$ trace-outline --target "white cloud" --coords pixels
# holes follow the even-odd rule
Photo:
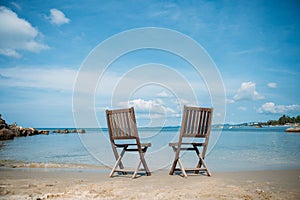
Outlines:
[[[269,88],[277,88],[277,83],[271,82],[267,84]]]
[[[12,4],[16,9],[21,10],[22,9],[20,5],[19,4],[15,2],[11,2],[11,6]]]
[[[165,18],[178,21],[179,17],[180,19],[181,13],[180,9],[176,4],[170,3],[160,3],[156,4],[153,4],[150,8],[148,15],[149,17],[154,18]]]
[[[300,111],[300,105],[292,104],[294,105],[274,105],[276,104],[272,102],[268,102],[264,104],[258,109],[258,113],[273,114],[282,114],[295,113],[299,113]]]
[[[249,81],[251,82],[244,82],[242,83],[240,88],[238,89],[237,93],[233,98],[233,100],[237,101],[242,100],[257,100],[265,98],[257,92],[256,89],[256,83]]]
[[[41,34],[37,29],[33,27],[29,22],[24,19],[19,18],[16,13],[12,11],[5,7],[1,6],[0,9],[0,54],[11,57],[19,58],[22,55],[17,50],[25,50],[33,52],[38,52],[45,49],[49,48],[48,46],[38,41],[38,38]]]
[[[267,50],[261,47],[258,48],[248,49],[235,52],[232,53],[238,55],[248,54],[252,54],[261,52],[265,52],[263,51]]]
[[[21,54],[20,54],[16,51],[12,49],[0,49],[0,54],[3,55],[10,57],[20,58],[21,56]]]
[[[165,91],[163,91],[159,93],[155,96],[160,97],[171,97],[173,96]]]
[[[70,69],[58,67],[45,68],[39,67],[16,67],[12,68],[1,68],[1,77],[6,77],[5,79],[1,78],[0,83],[1,86],[10,87],[26,87],[31,88],[48,89],[68,91],[72,91],[77,72],[77,70]]]
[[[246,111],[248,109],[245,107],[242,106],[238,107],[238,110]]]
[[[140,98],[138,99],[131,100],[127,102],[120,102],[119,105],[124,107],[133,106],[139,112],[146,112],[160,114],[172,113],[176,113],[177,112],[173,109],[169,107],[167,107],[161,104],[162,103],[163,103],[160,99],[158,100],[145,100]]]
[[[65,14],[61,11],[57,9],[53,8],[54,9],[50,9],[50,14],[49,18],[51,23],[55,25],[59,25],[58,26],[69,23],[70,21],[70,19],[65,16]]]
[[[228,104],[231,104],[236,102],[232,99],[227,99],[224,101]]]

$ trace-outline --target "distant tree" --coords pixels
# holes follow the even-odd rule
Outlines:
[[[295,116],[295,121],[296,123],[300,123],[300,116],[299,114],[296,118]]]
[[[271,126],[278,125],[278,121],[276,120],[269,120],[269,122],[268,120],[266,124],[269,125],[273,125]]]
[[[278,123],[281,125],[283,125],[287,123],[288,121],[288,117],[285,115],[281,116],[278,120]]]
[[[278,120],[278,124],[283,125],[287,123],[300,123],[300,115],[299,115],[296,117],[292,117],[292,118],[288,116],[285,115],[281,116]]]
[[[287,123],[300,123],[300,115],[299,115],[295,117],[290,117],[287,115],[283,115],[277,120],[270,120],[264,123],[261,124],[264,125],[285,125]]]

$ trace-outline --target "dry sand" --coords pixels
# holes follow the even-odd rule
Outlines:
[[[15,169],[3,167],[0,170],[0,199],[105,199],[173,199],[244,199],[248,200],[253,199],[300,199],[300,170],[264,171],[242,172],[215,172],[211,178],[204,175],[190,175],[187,179],[178,175],[170,176],[167,171],[154,172],[151,176],[141,176],[135,179],[131,179],[130,176],[108,178],[109,170],[100,170],[76,169],[72,170],[60,169],[37,169],[21,168]]]

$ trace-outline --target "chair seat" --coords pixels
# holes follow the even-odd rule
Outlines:
[[[118,148],[122,148],[126,151],[139,151],[138,148],[133,148],[131,147],[134,146],[138,147],[137,146],[137,144],[116,144],[114,145]],[[142,152],[146,152],[147,148],[150,147],[151,147],[151,143],[141,143],[141,148]]]
[[[138,144],[115,144],[116,147],[123,147],[121,148],[128,146],[135,146]],[[152,144],[150,143],[141,143],[141,147],[151,147]]]
[[[184,142],[186,143],[181,143],[181,145],[189,145],[198,146],[202,146],[206,143],[200,143],[190,142],[192,143]],[[174,147],[178,147],[178,144],[180,143],[176,142],[174,143],[169,143],[169,146]]]

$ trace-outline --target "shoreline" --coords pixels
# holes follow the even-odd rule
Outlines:
[[[76,169],[98,169],[103,170],[108,169],[110,168],[102,165],[86,164],[66,163],[54,163],[48,162],[50,163],[38,162],[28,162],[24,161],[6,160],[0,160],[0,169],[3,168],[15,168],[20,169],[18,168],[31,169]]]
[[[248,200],[253,199],[300,199],[300,169],[294,170],[279,170],[257,171],[231,172],[213,172],[212,178],[205,175],[191,175],[186,178],[176,175],[170,176],[167,169],[153,172],[151,176],[140,176],[132,181],[131,176],[116,176],[112,178],[108,177],[109,171],[95,170],[86,168],[82,169],[66,170],[62,169],[20,168],[1,168],[0,170],[0,199],[100,199],[244,199]]]
[[[73,171],[77,170],[96,171],[104,171],[104,172],[112,170],[112,166],[108,166],[100,164],[89,164],[83,163],[85,164],[73,163],[61,163],[47,162],[49,163],[41,162],[33,162],[17,160],[0,160],[0,169],[10,169],[37,170],[60,170],[69,171],[67,170]],[[212,170],[211,168],[211,171],[219,173],[242,172],[247,172],[268,171],[283,171],[296,170],[300,169],[299,167],[280,168],[276,168],[272,167],[274,168],[270,168],[260,169],[262,168],[254,169],[256,168],[250,169],[246,169],[234,170],[230,169],[218,170]],[[152,174],[153,172],[162,171],[168,171],[171,166],[166,166],[168,167],[160,168],[162,169],[151,170]]]

